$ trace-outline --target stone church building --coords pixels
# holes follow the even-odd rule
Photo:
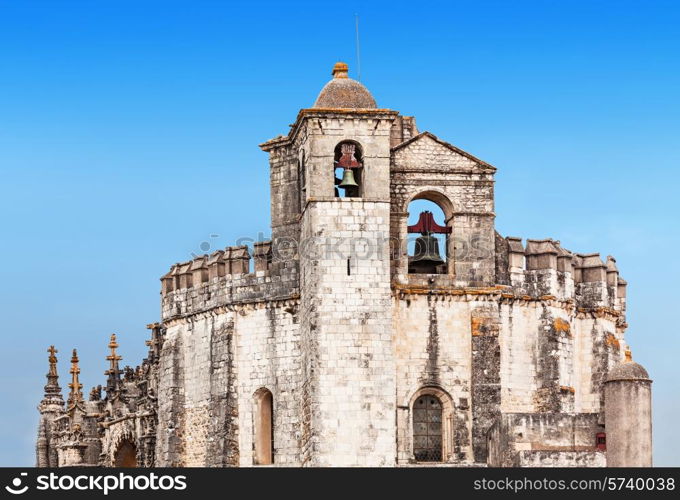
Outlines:
[[[417,130],[415,119],[378,106],[370,91],[348,76],[347,64],[337,63],[312,108],[302,109],[287,133],[259,145],[270,157],[271,241],[227,248],[174,265],[161,279],[161,319],[150,325],[149,355],[135,368],[121,367],[115,335],[111,337],[105,383],[83,396],[76,350],[72,351],[69,390],[65,403],[58,382],[56,350],[52,346],[37,439],[37,466],[420,466],[651,466],[651,381],[645,369],[632,361],[625,339],[626,286],[613,257],[574,253],[552,239],[534,240],[500,235],[494,228],[494,167],[429,132]],[[413,200],[429,200],[437,209],[408,216]]]

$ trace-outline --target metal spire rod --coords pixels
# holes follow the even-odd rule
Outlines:
[[[361,71],[360,52],[359,29],[359,18],[358,14],[355,14],[355,24],[356,42],[356,46],[357,68],[357,75],[359,82],[361,79]]]

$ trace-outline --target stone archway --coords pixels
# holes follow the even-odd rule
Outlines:
[[[400,212],[393,213],[392,226],[392,236],[397,238],[392,244],[398,245],[398,251],[393,247],[393,257],[396,253],[394,265],[397,274],[404,275],[409,274],[409,264],[408,243],[409,233],[407,232],[409,207],[413,201],[423,200],[432,203],[443,213],[444,220],[435,220],[439,224],[453,229],[453,221],[457,208],[447,192],[437,186],[419,186],[411,191],[403,200],[400,205]],[[453,232],[443,238],[441,251],[443,252],[446,261],[445,265],[446,271],[442,273],[453,277],[455,273],[454,253],[455,248]]]
[[[137,448],[130,440],[122,440],[119,444],[114,455],[114,466],[125,468],[137,467]]]

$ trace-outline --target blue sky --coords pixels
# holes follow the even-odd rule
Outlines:
[[[570,250],[614,255],[629,286],[628,337],[636,360],[647,366],[654,381],[655,465],[680,465],[680,439],[677,432],[680,333],[677,326],[678,193],[680,149],[679,5],[669,2],[591,1],[459,2],[344,2],[327,5],[317,2],[108,1],[0,1],[0,115],[1,313],[0,388],[4,409],[0,415],[0,466],[33,465],[33,448],[49,343],[59,347],[61,386],[67,385],[69,349],[78,347],[85,388],[104,381],[106,346],[110,333],[118,333],[124,362],[135,364],[145,355],[146,324],[159,318],[159,278],[174,263],[191,257],[208,240],[213,249],[269,228],[268,162],[256,145],[287,130],[300,108],[310,107],[337,59],[345,60],[355,77],[354,13],[360,14],[362,79],[381,105],[415,116],[420,130],[428,130],[496,166],[497,229],[504,235],[558,239]]]

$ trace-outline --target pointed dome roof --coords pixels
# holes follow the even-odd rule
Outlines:
[[[314,103],[313,108],[330,108],[353,109],[373,109],[377,108],[376,101],[366,87],[359,82],[348,77],[348,64],[341,62],[337,62],[334,66],[332,73],[333,77],[322,89]]]

